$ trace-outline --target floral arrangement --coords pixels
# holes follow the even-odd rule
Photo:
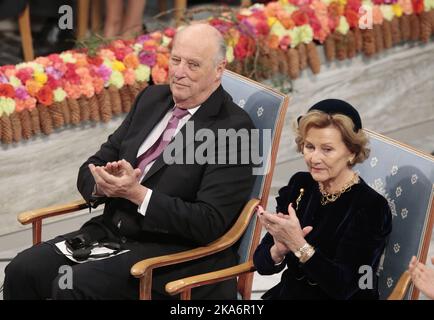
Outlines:
[[[279,73],[294,79],[298,77],[301,71],[309,66],[314,74],[320,72],[320,58],[317,50],[319,45],[323,46],[326,58],[330,61],[351,58],[360,52],[370,56],[404,41],[417,41],[428,42],[434,31],[434,0],[280,0],[263,5],[258,4],[236,11],[228,10],[210,18],[208,22],[221,32],[227,44],[227,59],[231,70],[256,79],[263,79]],[[73,50],[38,58],[30,62],[0,67],[0,140],[7,145],[40,133],[49,134],[55,129],[68,125],[76,125],[83,121],[109,121],[113,116],[130,110],[133,101],[138,93],[151,82],[157,84],[167,82],[170,45],[176,32],[175,28],[168,28],[163,31],[142,35],[133,40],[116,40],[100,48],[94,53],[87,49]]]
[[[320,72],[320,62],[316,45],[323,45],[327,61],[342,60],[354,57],[359,51],[367,56],[371,56],[404,41],[417,41],[428,42],[434,31],[434,0],[428,0],[279,0],[263,5],[255,5],[249,8],[240,10],[232,21],[225,15],[212,19],[210,23],[219,28],[226,37],[229,48],[228,60],[233,57],[234,61],[232,67],[236,71],[258,79],[266,78],[277,72],[288,75],[293,79],[297,78],[302,70],[309,66],[314,74]]]
[[[168,46],[175,31],[167,28],[164,33],[159,32],[143,35],[132,41],[117,40],[102,48],[93,56],[87,54],[86,50],[69,51],[38,58],[31,62],[22,63],[14,66],[0,66],[0,137],[2,142],[7,144],[29,138],[33,135],[41,132],[48,135],[55,129],[70,124],[76,125],[83,121],[109,121],[113,116],[130,110],[132,103],[139,91],[148,85],[151,77],[154,83],[162,83],[166,81],[167,75],[169,50]]]

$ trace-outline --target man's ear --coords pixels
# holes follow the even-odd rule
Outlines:
[[[227,64],[227,60],[225,59],[224,58],[221,62],[220,61],[216,67],[216,80],[220,81],[223,75],[223,73],[225,69]]]

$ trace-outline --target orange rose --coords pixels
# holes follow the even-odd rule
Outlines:
[[[168,74],[167,70],[161,67],[157,64],[152,68],[152,78],[155,84],[161,84],[166,83],[168,78]]]
[[[272,49],[277,49],[279,45],[279,37],[277,35],[273,34],[274,35],[270,35],[267,39],[267,46]]]
[[[25,108],[26,110],[26,106],[24,100],[18,99],[16,99],[15,102],[16,103],[15,108],[16,112],[20,112],[24,110]]]
[[[28,80],[27,80],[25,85],[28,93],[32,96],[35,97],[40,89],[42,88],[42,84],[32,79]]]
[[[104,80],[102,78],[96,77],[91,79],[94,87],[94,89],[96,93],[100,93],[103,90],[104,86]]]
[[[123,61],[126,67],[126,68],[131,69],[136,69],[139,65],[140,63],[138,57],[133,53],[129,53],[124,59],[124,61]]]
[[[39,102],[46,106],[48,106],[52,104],[53,102],[53,93],[50,87],[49,86],[45,86],[41,88],[37,94],[37,98]]]
[[[372,12],[373,22],[374,24],[378,24],[379,25],[383,23],[383,15],[381,11],[380,6],[376,5],[373,8]]]
[[[166,54],[162,54],[158,53],[157,56],[157,63],[160,67],[167,68],[168,66],[169,59],[167,55]]]
[[[88,63],[87,56],[83,54],[75,54],[74,57],[76,59],[76,63],[75,64],[77,68],[84,67],[89,64]]]

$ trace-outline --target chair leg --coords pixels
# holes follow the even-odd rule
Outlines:
[[[42,220],[37,220],[32,223],[32,229],[33,245],[35,245],[41,243],[42,227]]]
[[[175,14],[176,26],[180,25],[181,21],[182,16],[183,17],[185,10],[187,6],[187,0],[175,0],[175,10],[176,8]]]
[[[23,12],[19,15],[18,21],[21,38],[22,47],[23,51],[24,59],[25,61],[29,61],[34,60],[34,53],[32,39],[31,29],[30,24],[29,5],[27,5]]]
[[[101,4],[101,0],[93,0],[91,6],[92,4],[91,17],[91,26],[92,32],[96,33],[100,31],[101,27]]]
[[[238,291],[241,295],[243,300],[249,300],[251,299],[251,295],[253,280],[254,273],[252,272],[247,274],[243,274],[239,276],[238,285]]]
[[[186,291],[181,292],[180,296],[180,300],[191,300],[191,290],[190,288],[188,289],[184,290]]]
[[[90,4],[90,0],[78,0],[78,7],[77,28],[77,32],[76,36],[78,40],[79,40],[83,39],[86,35],[88,29],[89,11]]]

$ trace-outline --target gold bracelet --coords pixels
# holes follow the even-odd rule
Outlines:
[[[315,251],[314,247],[310,246],[305,250],[302,253],[301,257],[299,259],[300,263],[304,263],[306,262],[314,255]]]

